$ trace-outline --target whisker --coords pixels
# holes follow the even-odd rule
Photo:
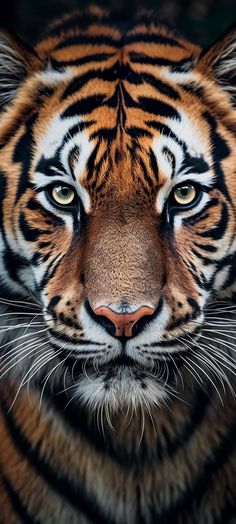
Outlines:
[[[31,346],[33,347],[30,350],[27,348],[23,351],[24,355],[22,355],[20,359],[17,359],[17,355],[10,360],[2,369],[3,371],[4,369],[6,370],[0,374],[0,380],[12,369],[17,365],[25,358],[34,353],[35,349],[39,347],[37,344],[37,346],[35,345],[36,347]],[[41,347],[47,343],[49,342],[47,341],[40,345],[40,347]],[[12,361],[16,361],[12,364],[11,363]],[[8,367],[9,365],[10,364],[11,364],[10,367]]]
[[[203,373],[210,382],[217,393],[222,404],[223,406],[224,404],[224,403],[219,391],[217,387],[214,382],[205,370],[189,357],[185,357],[188,363],[189,361],[193,364]]]

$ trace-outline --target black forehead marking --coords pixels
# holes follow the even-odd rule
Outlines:
[[[66,88],[61,97],[62,101],[68,97],[77,92],[92,79],[99,81],[99,80],[113,82],[125,80],[129,80],[129,84],[140,85],[146,82],[153,86],[163,94],[174,100],[180,99],[179,93],[173,87],[157,78],[152,73],[138,72],[132,69],[130,64],[117,62],[110,67],[107,67],[103,69],[97,69],[91,70],[79,76],[74,77]]]
[[[176,165],[176,161],[175,156],[171,150],[166,146],[165,145],[162,149],[162,152],[169,162],[171,166],[172,171],[171,176],[171,178],[173,178],[175,174]]]
[[[66,173],[60,160],[56,157],[51,158],[47,158],[43,155],[42,155],[36,166],[36,171],[43,173],[46,175],[51,177],[55,176],[59,177],[58,176],[59,173],[55,170],[58,170],[64,174],[66,175]]]
[[[36,120],[36,115],[32,114],[25,122],[25,128],[23,133],[18,140],[15,146],[13,156],[13,162],[21,164],[21,174],[18,185],[16,197],[16,203],[24,192],[27,184],[29,180],[29,172],[31,167],[32,161],[31,155],[29,153],[29,148],[33,146],[34,144],[33,128]]]
[[[209,171],[209,165],[205,160],[202,155],[198,157],[191,156],[186,150],[185,153],[185,157],[181,167],[186,172],[192,172],[200,174],[204,173],[208,171]]]
[[[212,163],[214,167],[214,171],[216,175],[215,180],[215,187],[219,187],[220,189],[227,198],[228,202],[232,203],[232,198],[228,190],[227,186],[225,182],[224,172],[221,165],[221,162],[230,155],[230,149],[226,141],[223,136],[219,133],[217,120],[213,116],[212,114],[207,111],[203,113],[203,117],[207,123],[209,127],[211,143],[211,151],[213,159]]]

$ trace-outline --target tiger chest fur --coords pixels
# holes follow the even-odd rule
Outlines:
[[[124,30],[110,12],[94,7],[82,12],[74,12],[51,25],[43,40],[32,50],[5,29],[0,32],[0,290],[0,524],[233,524],[236,520],[235,397],[235,320],[236,124],[235,100],[236,31],[233,27],[205,51],[179,36],[148,13],[139,14]]]

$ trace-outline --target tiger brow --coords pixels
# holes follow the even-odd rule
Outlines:
[[[203,155],[202,155],[198,157],[191,156],[190,154],[186,152],[185,155],[185,159],[184,159],[181,167],[184,169],[185,173],[192,172],[199,174],[205,173],[205,172],[209,171],[209,165],[203,157]]]

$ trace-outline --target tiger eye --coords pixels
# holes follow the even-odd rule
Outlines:
[[[177,204],[182,205],[188,205],[193,202],[196,197],[197,193],[196,189],[193,185],[189,184],[185,184],[187,185],[183,185],[176,188],[173,195],[175,200]]]
[[[53,188],[51,194],[54,201],[58,204],[63,206],[67,206],[71,204],[74,201],[75,197],[75,191],[71,188],[67,186],[58,185]]]

